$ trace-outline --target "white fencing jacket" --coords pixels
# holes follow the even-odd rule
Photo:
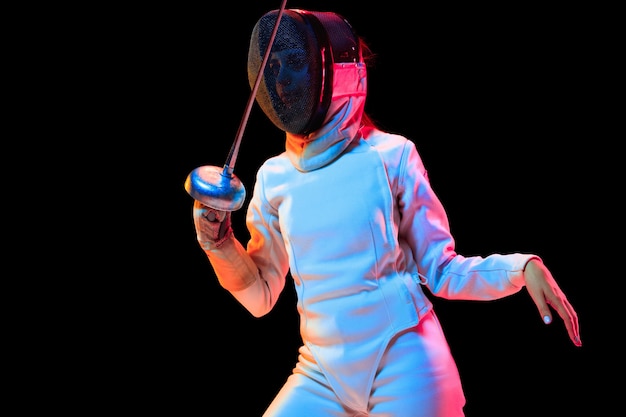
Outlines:
[[[413,142],[404,137],[361,125],[365,93],[365,73],[362,67],[343,64],[335,70],[335,97],[325,127],[306,137],[296,137],[287,133],[286,151],[265,161],[258,171],[246,218],[250,238],[245,249],[232,236],[230,244],[206,251],[220,281],[251,314],[260,317],[272,309],[285,285],[289,272],[295,283],[302,341],[307,345],[338,395],[344,398],[368,394],[379,362],[390,339],[399,332],[415,325],[433,306],[421,288],[425,284],[434,295],[448,299],[491,300],[514,294],[524,286],[523,269],[533,255],[517,254],[464,257],[457,254],[444,208],[430,186],[424,165]],[[236,279],[246,281],[245,287],[227,284]],[[248,267],[224,267],[225,261]]]

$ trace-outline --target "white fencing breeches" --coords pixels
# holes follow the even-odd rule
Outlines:
[[[349,407],[335,394],[306,346],[301,347],[298,364],[262,417],[462,417],[465,400],[458,371],[438,319],[433,311],[423,317],[417,326],[401,333],[391,340],[379,364],[369,397],[360,399],[359,409]]]

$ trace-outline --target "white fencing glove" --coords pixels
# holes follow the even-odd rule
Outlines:
[[[195,199],[193,209],[193,216],[198,242],[207,255],[210,262],[222,287],[232,292],[242,291],[255,283],[260,277],[258,269],[252,259],[238,240],[234,237],[231,225],[231,212],[218,210],[206,206]]]
[[[197,239],[200,245],[205,251],[218,248],[232,235],[231,218],[231,212],[218,210],[209,207],[194,199],[193,212],[193,216]]]

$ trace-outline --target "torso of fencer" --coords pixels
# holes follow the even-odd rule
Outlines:
[[[260,168],[256,190],[256,204],[267,205],[259,211],[272,212],[277,220],[275,230],[267,230],[262,233],[280,234],[295,285],[302,338],[337,393],[345,398],[367,395],[380,359],[388,342],[395,334],[418,323],[420,317],[428,312],[432,306],[422,290],[410,249],[399,237],[400,212],[397,201],[399,177],[408,153],[416,151],[406,138],[370,129],[368,138],[361,135],[337,158],[321,168],[306,172],[298,171],[283,154],[272,158]],[[251,254],[255,258],[272,256],[261,250]]]

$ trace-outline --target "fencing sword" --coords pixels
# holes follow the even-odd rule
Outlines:
[[[191,171],[185,180],[184,188],[193,199],[213,209],[225,211],[234,211],[240,209],[244,202],[246,194],[245,187],[240,180],[234,173],[234,169],[244,131],[263,75],[264,69],[268,60],[279,25],[281,18],[286,6],[286,0],[283,0],[278,13],[276,22],[270,37],[269,44],[265,53],[243,116],[239,126],[235,140],[232,145],[225,163],[222,168],[210,165],[200,166]]]

